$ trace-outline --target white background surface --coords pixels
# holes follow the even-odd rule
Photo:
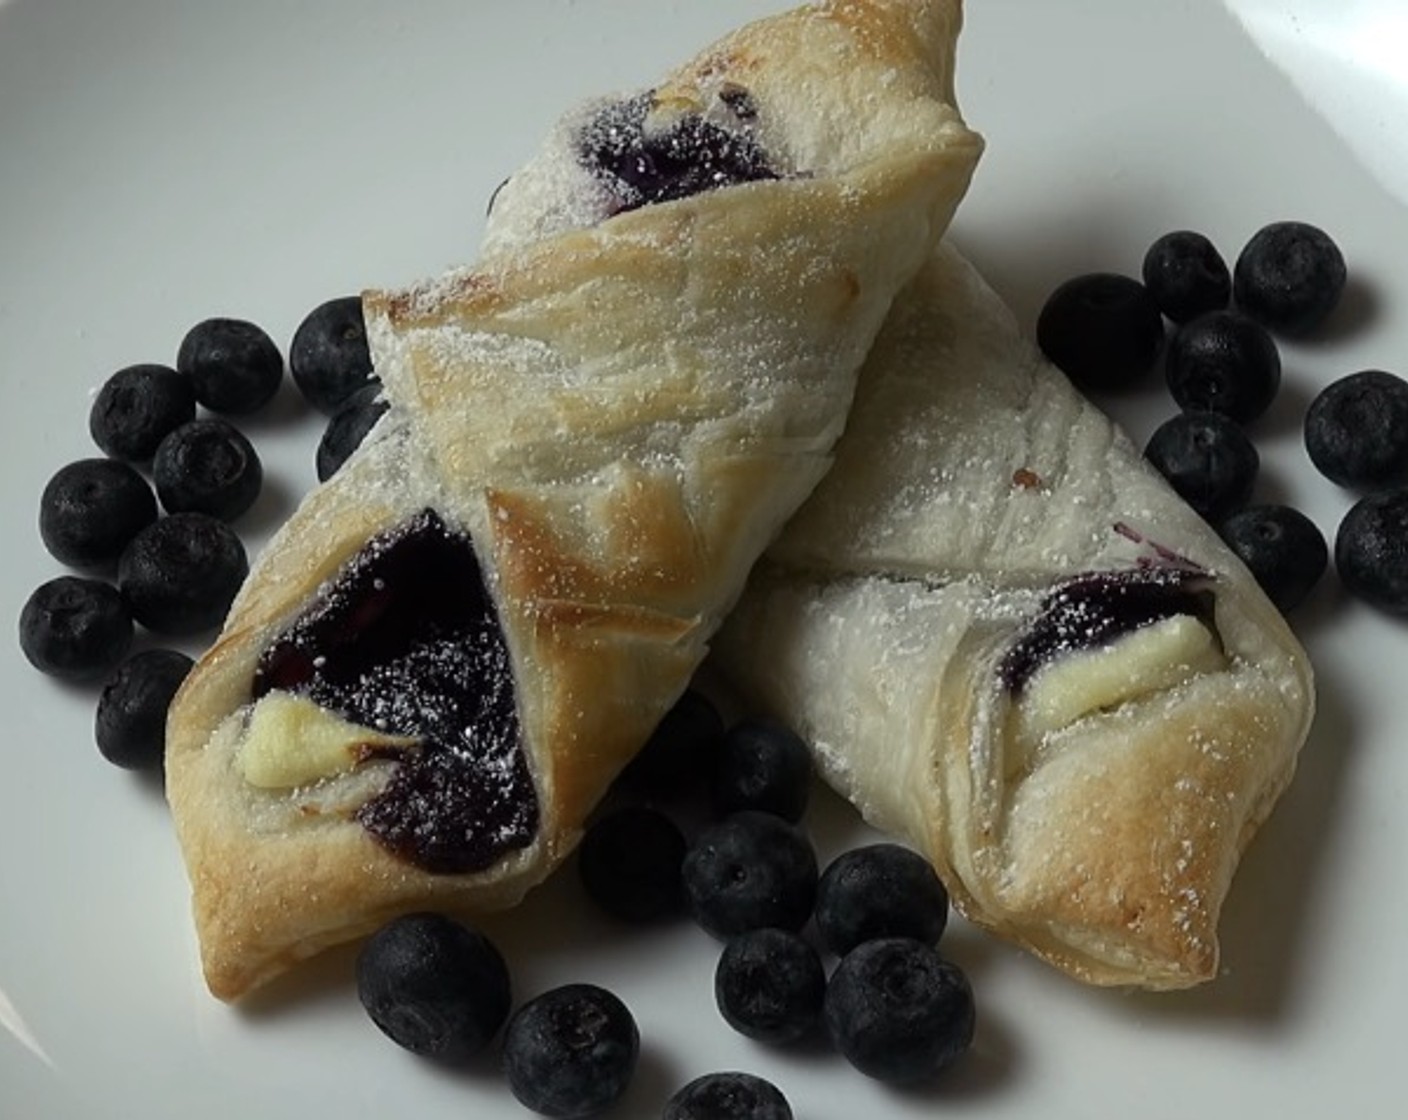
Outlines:
[[[0,645],[0,701],[0,1118],[120,1117],[520,1117],[489,1060],[467,1075],[432,1070],[380,1038],[355,1003],[348,953],[334,953],[250,1007],[234,1011],[211,1000],[199,982],[181,867],[158,788],[104,764],[91,743],[92,690],[56,686],[22,662],[12,628],[29,590],[59,572],[35,532],[38,493],[59,465],[94,452],[85,433],[90,394],[113,369],[138,361],[171,361],[184,330],[211,314],[254,318],[285,346],[303,313],[330,296],[408,281],[471,257],[489,192],[527,155],[558,111],[584,95],[646,83],[732,25],[783,6],[766,0],[564,0],[180,4],[172,0],[97,3],[15,0],[0,6],[0,446],[4,467],[0,596],[12,637]],[[1153,997],[1087,990],[956,922],[945,945],[973,978],[981,1019],[974,1053],[939,1086],[901,1094],[869,1082],[823,1050],[772,1053],[728,1031],[711,1005],[715,944],[693,927],[625,934],[590,915],[568,870],[514,914],[487,924],[512,965],[518,998],[572,979],[606,983],[634,1008],[645,1040],[641,1068],[619,1115],[653,1117],[674,1087],[712,1068],[749,1068],[776,1080],[800,1117],[1198,1117],[1389,1115],[1399,1095],[1405,964],[1408,749],[1405,626],[1345,601],[1332,575],[1295,619],[1319,672],[1321,710],[1296,782],[1246,857],[1224,917],[1224,976],[1196,992]],[[1283,348],[1283,395],[1255,429],[1264,464],[1259,498],[1295,501],[1330,535],[1351,498],[1314,474],[1299,439],[1302,410],[1323,383],[1369,365],[1405,372],[1408,326],[1405,100],[1383,51],[1404,32],[1391,4],[1242,1],[1239,20],[1212,0],[1132,4],[1109,0],[970,0],[959,85],[966,114],[990,144],[954,236],[1030,325],[1048,290],[1073,273],[1100,268],[1136,273],[1146,245],[1169,228],[1201,228],[1231,257],[1260,224],[1287,217],[1316,221],[1341,241],[1353,275],[1345,304],[1318,341]],[[289,391],[249,430],[267,463],[267,493],[240,528],[258,542],[312,483],[317,424]],[[1172,408],[1154,378],[1144,392],[1106,402],[1141,441]],[[848,810],[824,796],[813,814],[824,859],[857,832]]]

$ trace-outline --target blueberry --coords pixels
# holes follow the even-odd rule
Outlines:
[[[639,1052],[639,1034],[634,1018],[617,996],[595,985],[581,983],[555,988],[522,1005],[509,1021],[503,1045],[503,1063],[510,1090],[522,1105],[545,1116],[567,1118],[590,1116],[607,1108],[621,1097],[632,1079]]]
[[[953,1064],[972,1044],[976,1018],[971,986],[960,968],[942,959],[932,946],[908,938],[885,938],[865,942],[843,957],[831,976],[824,1003],[824,1019],[835,1046],[849,1062],[867,1076],[892,1084],[911,1084],[931,1078]]]
[[[1192,508],[1210,522],[1218,522],[1245,504],[1251,497],[1260,462],[1258,451],[1242,428],[1229,418],[1215,412],[1189,411],[1172,417],[1155,430],[1145,449],[1146,458]]]
[[[157,518],[157,502],[147,481],[128,464],[111,459],[84,459],[64,466],[47,482],[40,499],[39,528],[42,541],[49,552],[62,563],[84,568],[96,568],[114,564],[132,537]]]
[[[503,957],[495,945],[480,932],[440,914],[424,912],[401,916],[380,927],[362,946],[355,965],[359,999],[374,1024],[397,1044],[418,1055],[447,1062],[460,1062],[484,1050],[506,1020],[511,1006],[510,975]]]
[[[1342,486],[1370,489],[1386,488],[1408,481],[1408,381],[1391,373],[1367,369],[1332,382],[1312,402],[1305,417],[1304,428],[1307,451],[1314,465],[1330,480]]]
[[[1090,273],[1073,278],[1060,285],[1047,300],[1038,318],[1037,341],[1043,353],[1077,385],[1085,389],[1112,390],[1130,385],[1153,365],[1163,339],[1164,327],[1160,309],[1147,289],[1133,278],[1111,273]]]
[[[1233,293],[1238,308],[1271,330],[1289,334],[1305,334],[1320,324],[1338,303],[1346,282],[1346,265],[1340,249],[1323,230],[1304,222],[1286,221],[1266,225],[1251,238],[1234,264]]]
[[[1227,308],[1231,293],[1231,276],[1224,259],[1207,237],[1194,231],[1178,230],[1161,236],[1148,248],[1142,264],[1142,280],[1165,316],[1177,323],[1183,323],[1203,313]]]
[[[748,720],[738,723],[724,735],[713,769],[712,800],[715,813],[720,817],[749,808],[769,812],[795,823],[801,819],[808,801],[812,771],[809,752],[804,742],[793,732],[782,726],[761,721]]]
[[[1401,488],[1380,492],[1364,497],[1351,508],[1340,523],[1335,540],[1335,560],[1340,580],[1349,592],[1377,609],[1397,615],[1408,615],[1408,489]]]
[[[154,483],[163,506],[170,512],[199,512],[227,521],[236,519],[251,507],[259,495],[263,479],[262,463],[250,441],[234,426],[222,419],[209,418],[193,421],[178,428],[167,436],[158,447],[152,466]]]
[[[360,445],[390,405],[380,395],[380,384],[372,383],[358,390],[336,411],[326,426],[316,451],[316,472],[320,482],[327,481]]]
[[[228,318],[212,318],[199,323],[186,334],[178,350],[177,369],[191,380],[196,400],[213,412],[236,415],[253,413],[270,401],[278,390],[283,374],[283,359],[277,346],[262,328],[248,321]]]
[[[358,391],[377,383],[367,341],[362,303],[359,296],[347,296],[326,301],[308,314],[296,330],[289,351],[290,373],[298,389],[314,407],[331,417]]]
[[[686,691],[666,714],[641,750],[621,774],[621,786],[649,795],[679,795],[694,787],[705,788],[715,752],[724,734],[724,725],[716,707],[702,692],[691,689]]]
[[[579,138],[579,152],[583,165],[610,181],[617,192],[621,210],[680,199],[706,191],[748,182],[780,178],[750,132],[728,130],[696,113],[682,115],[664,127],[647,127],[653,99],[648,95],[611,104],[587,124]]]
[[[1280,387],[1281,367],[1279,352],[1270,335],[1253,320],[1235,311],[1216,311],[1197,317],[1176,330],[1167,349],[1165,373],[1168,387],[1178,406],[1186,411],[1214,411],[1244,425],[1262,414],[1270,405]]]
[[[177,513],[158,519],[134,538],[118,561],[118,584],[135,620],[154,632],[173,635],[193,634],[220,624],[248,571],[247,555],[238,536],[223,522],[202,513]]]
[[[1328,564],[1328,550],[1324,537],[1312,521],[1300,512],[1288,506],[1270,504],[1248,507],[1234,514],[1220,525],[1219,532],[1228,545],[1247,567],[1270,599],[1283,614],[1291,611],[1305,599],[1323,574]]]
[[[89,431],[96,445],[109,456],[131,462],[144,462],[151,458],[162,438],[181,424],[194,419],[196,412],[195,390],[191,380],[170,367],[152,364],[142,364],[124,368],[111,375],[97,393],[89,414]]]
[[[726,942],[715,971],[715,1001],[722,1016],[729,1025],[747,1037],[770,1044],[784,1044],[798,1041],[819,1024],[826,981],[821,961],[815,949],[796,932],[765,927],[740,934]]]
[[[115,765],[129,770],[158,770],[163,762],[167,713],[172,699],[193,666],[192,659],[177,650],[152,649],[135,654],[122,663],[106,682],[98,700],[95,719],[95,737],[100,754]]]
[[[948,893],[929,862],[912,850],[893,843],[874,843],[842,854],[829,864],[817,885],[816,926],[825,947],[841,956],[865,941],[885,937],[908,937],[931,945],[937,943],[946,928],[949,903]]]
[[[693,1080],[676,1092],[665,1105],[661,1120],[792,1120],[793,1113],[785,1097],[775,1085],[755,1075],[736,1071],[727,1071],[707,1074]]]
[[[689,909],[697,923],[716,938],[727,938],[749,930],[768,927],[798,931],[811,914],[818,877],[816,858],[808,839],[800,830],[777,816],[755,811],[745,811],[733,815],[702,831],[688,851],[683,864],[683,880]]]
[[[681,867],[687,845],[681,831],[666,815],[645,806],[627,806],[600,818],[587,830],[579,849],[579,873],[589,896],[608,914],[630,922],[646,922],[680,913],[682,906]]]
[[[119,592],[106,582],[65,575],[51,580],[36,589],[23,606],[19,621],[19,638],[22,652],[34,667],[45,673],[69,680],[93,680],[111,671],[125,655],[133,639],[132,617]]]

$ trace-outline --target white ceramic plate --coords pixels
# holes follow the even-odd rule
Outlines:
[[[559,110],[590,93],[643,84],[732,25],[782,6],[772,0],[518,0],[513,5],[431,0],[62,3],[0,2],[0,350],[5,616],[13,624],[29,590],[58,571],[36,539],[37,495],[54,469],[92,451],[85,429],[91,391],[115,368],[138,361],[170,361],[186,328],[222,313],[261,321],[285,346],[302,314],[327,297],[431,274],[472,254],[490,190],[527,155]],[[644,1038],[642,1065],[620,1115],[654,1116],[673,1087],[709,1069],[748,1068],[775,1079],[803,1118],[960,1115],[990,1117],[1382,1115],[1399,1094],[1408,839],[1404,626],[1346,600],[1331,575],[1296,620],[1319,671],[1321,712],[1296,782],[1248,854],[1224,916],[1225,975],[1200,991],[1158,997],[1086,990],[956,922],[946,945],[973,976],[981,1017],[974,1053],[944,1083],[911,1094],[885,1090],[821,1050],[771,1053],[724,1028],[710,1000],[716,946],[693,927],[624,935],[591,916],[568,874],[489,927],[510,959],[519,996],[577,978],[612,986],[635,1009]],[[1122,3],[1117,0],[972,0],[960,58],[963,107],[991,144],[954,234],[1030,325],[1047,291],[1066,276],[1096,268],[1137,272],[1146,244],[1169,228],[1202,228],[1231,256],[1260,224],[1285,217],[1316,221],[1339,238],[1354,274],[1346,302],[1321,340],[1284,348],[1285,390],[1256,430],[1265,465],[1260,497],[1295,501],[1331,535],[1351,498],[1314,474],[1299,438],[1300,415],[1321,384],[1363,366],[1404,367],[1408,320],[1402,87],[1381,59],[1404,25],[1384,3]],[[351,955],[335,952],[253,1007],[236,1011],[212,1001],[199,982],[182,870],[158,789],[104,764],[92,744],[93,691],[57,686],[25,665],[12,638],[0,645],[5,728],[0,798],[0,1116],[30,1119],[524,1116],[489,1063],[465,1075],[435,1071],[388,1044],[362,1015],[349,982]],[[242,529],[257,543],[311,484],[316,424],[289,391],[250,429],[267,463],[269,489]],[[1141,441],[1172,406],[1155,386],[1108,404]],[[822,796],[815,815],[824,856],[858,832],[849,810]]]

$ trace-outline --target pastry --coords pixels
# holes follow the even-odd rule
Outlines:
[[[767,553],[717,642],[716,664],[757,705],[791,724],[812,744],[819,770],[872,823],[907,840],[932,860],[964,915],[1089,983],[1167,989],[1207,981],[1218,966],[1217,922],[1240,854],[1287,784],[1313,714],[1312,670],[1286,623],[1213,531],[1170,490],[1120,431],[1041,356],[975,269],[946,244],[897,301],[864,370],[835,466]]]
[[[176,697],[168,720],[167,790],[189,875],[205,977],[214,995],[232,1000],[307,956],[416,908],[483,910],[513,905],[573,849],[589,811],[687,685],[753,562],[827,469],[851,401],[855,376],[894,297],[938,240],[965,189],[982,145],[954,109],[952,74],[959,5],[948,0],[837,0],[758,22],[717,43],[650,92],[601,102],[569,117],[536,159],[502,189],[481,263],[400,291],[368,291],[363,301],[372,353],[389,407],[359,450],[304,502],[259,558],[215,642]]]

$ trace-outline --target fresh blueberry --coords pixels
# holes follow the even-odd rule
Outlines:
[[[758,1076],[738,1071],[727,1071],[703,1075],[682,1087],[666,1103],[661,1120],[793,1120],[793,1113],[785,1097],[775,1085]]]
[[[108,679],[99,697],[95,719],[95,738],[100,753],[114,765],[131,770],[158,770],[163,764],[166,721],[170,702],[193,666],[192,659],[178,650],[150,649],[136,654],[124,661]]]
[[[1143,282],[1164,315],[1176,323],[1183,323],[1203,313],[1227,308],[1231,292],[1231,277],[1224,259],[1207,237],[1194,231],[1180,230],[1163,235],[1152,244],[1146,253],[1142,266]]]
[[[1227,417],[1215,412],[1191,411],[1175,415],[1157,428],[1145,448],[1145,457],[1187,503],[1209,522],[1217,523],[1250,500],[1261,460],[1254,444],[1239,425]]]
[[[707,780],[717,748],[725,732],[723,721],[715,705],[701,692],[691,689],[686,691],[666,714],[641,750],[621,774],[620,782],[623,787],[651,796],[675,796],[694,788],[707,789]]]
[[[603,1111],[621,1097],[630,1083],[639,1055],[639,1032],[631,1012],[615,995],[595,985],[581,983],[555,988],[522,1005],[509,1021],[503,1045],[503,1066],[512,1094],[529,1109],[551,1118],[582,1118]]]
[[[753,929],[769,927],[798,931],[811,914],[818,877],[816,856],[804,832],[773,814],[744,810],[704,829],[687,852],[683,866],[683,880],[689,909],[698,924],[715,937],[725,939]]]
[[[1365,370],[1340,379],[1325,388],[1311,403],[1304,422],[1306,447],[1313,464],[1330,480],[1342,486],[1369,489],[1387,488],[1408,481],[1408,380],[1380,370]]]
[[[212,318],[199,323],[186,334],[178,350],[177,369],[190,379],[196,400],[213,412],[236,415],[253,413],[270,401],[278,390],[283,374],[283,360],[279,349],[266,332],[250,321],[228,318]]]
[[[296,330],[289,351],[290,374],[301,393],[316,408],[331,417],[357,392],[376,382],[367,340],[362,302],[359,296],[347,296],[326,301],[308,314]]]
[[[191,380],[170,367],[152,364],[140,364],[121,369],[108,378],[95,397],[89,416],[89,431],[96,445],[109,456],[131,462],[144,462],[150,459],[164,436],[182,424],[194,419],[196,412],[195,390]]]
[[[586,832],[579,848],[579,872],[587,893],[607,914],[631,922],[646,922],[680,913],[682,906],[681,868],[687,844],[680,830],[666,815],[646,806],[628,806],[614,811],[593,823]]]
[[[1043,353],[1077,385],[1085,389],[1114,390],[1131,385],[1152,366],[1163,340],[1164,326],[1160,309],[1145,286],[1130,277],[1111,273],[1091,273],[1072,278],[1055,289],[1042,308],[1037,322],[1037,341]]]
[[[585,166],[610,181],[618,195],[621,210],[680,199],[706,191],[743,183],[780,178],[749,131],[724,129],[695,112],[681,116],[664,127],[652,128],[647,119],[654,101],[647,95],[611,104],[587,124],[579,139],[580,158]]]
[[[737,1031],[754,1040],[772,1044],[797,1042],[819,1024],[826,982],[821,960],[815,949],[796,932],[773,928],[763,928],[739,934],[726,942],[715,971],[715,999],[722,1017]]]
[[[908,937],[931,945],[938,942],[946,927],[949,904],[948,893],[929,862],[912,850],[893,843],[876,843],[845,852],[830,863],[818,883],[815,918],[821,941],[832,953],[843,955],[864,941],[888,937]]]
[[[501,952],[485,935],[441,914],[421,912],[398,917],[381,927],[364,944],[355,963],[359,999],[376,1026],[397,1044],[418,1055],[448,1062],[460,1062],[484,1050],[506,1020],[511,1006],[510,975]]]
[[[1251,238],[1234,264],[1233,295],[1239,309],[1271,330],[1287,334],[1303,335],[1319,325],[1338,303],[1346,282],[1346,265],[1339,246],[1321,229],[1303,222],[1285,221],[1266,225]]]
[[[1280,387],[1281,367],[1279,353],[1273,339],[1259,324],[1236,311],[1216,311],[1197,317],[1176,330],[1167,349],[1165,373],[1168,387],[1178,406],[1186,411],[1210,411],[1220,413],[1243,425],[1257,418],[1268,408]]]
[[[326,426],[316,451],[316,472],[320,483],[328,480],[360,445],[390,405],[381,395],[379,382],[364,386],[352,395],[334,414]]]
[[[1328,550],[1324,537],[1312,521],[1299,511],[1284,505],[1269,504],[1248,507],[1234,514],[1221,524],[1219,531],[1224,540],[1247,567],[1268,597],[1283,614],[1291,611],[1305,599],[1323,574],[1328,564]]]
[[[975,1028],[975,1006],[971,987],[963,972],[926,943],[906,938],[885,938],[865,942],[843,957],[831,976],[824,1002],[824,1020],[834,1044],[848,1061],[867,1076],[892,1084],[911,1084],[931,1078],[953,1064],[971,1045]]]
[[[22,651],[36,669],[56,677],[72,680],[91,680],[107,674],[123,659],[134,637],[132,615],[119,593],[109,583],[65,575],[38,586],[23,606],[19,621],[19,638]]]
[[[1365,497],[1351,508],[1339,524],[1335,544],[1335,560],[1340,580],[1349,592],[1377,609],[1397,615],[1408,615],[1408,488],[1380,491]]]
[[[724,735],[713,770],[712,801],[715,813],[721,817],[749,808],[772,813],[794,823],[801,819],[808,801],[812,772],[810,756],[805,743],[792,731],[780,725],[749,719],[736,724]]]
[[[222,419],[208,418],[190,422],[170,433],[159,446],[152,463],[153,479],[163,506],[170,512],[199,512],[227,521],[235,520],[252,506],[260,493],[263,477],[261,461],[250,441],[234,426]]]
[[[134,538],[118,561],[118,584],[135,620],[154,632],[172,635],[194,634],[220,624],[248,571],[247,554],[238,536],[223,522],[202,513],[177,513],[158,519]]]
[[[128,464],[112,459],[84,459],[64,466],[45,485],[40,501],[39,528],[44,547],[60,562],[82,568],[96,568],[114,564],[130,540],[157,517],[157,502],[147,481]]]

